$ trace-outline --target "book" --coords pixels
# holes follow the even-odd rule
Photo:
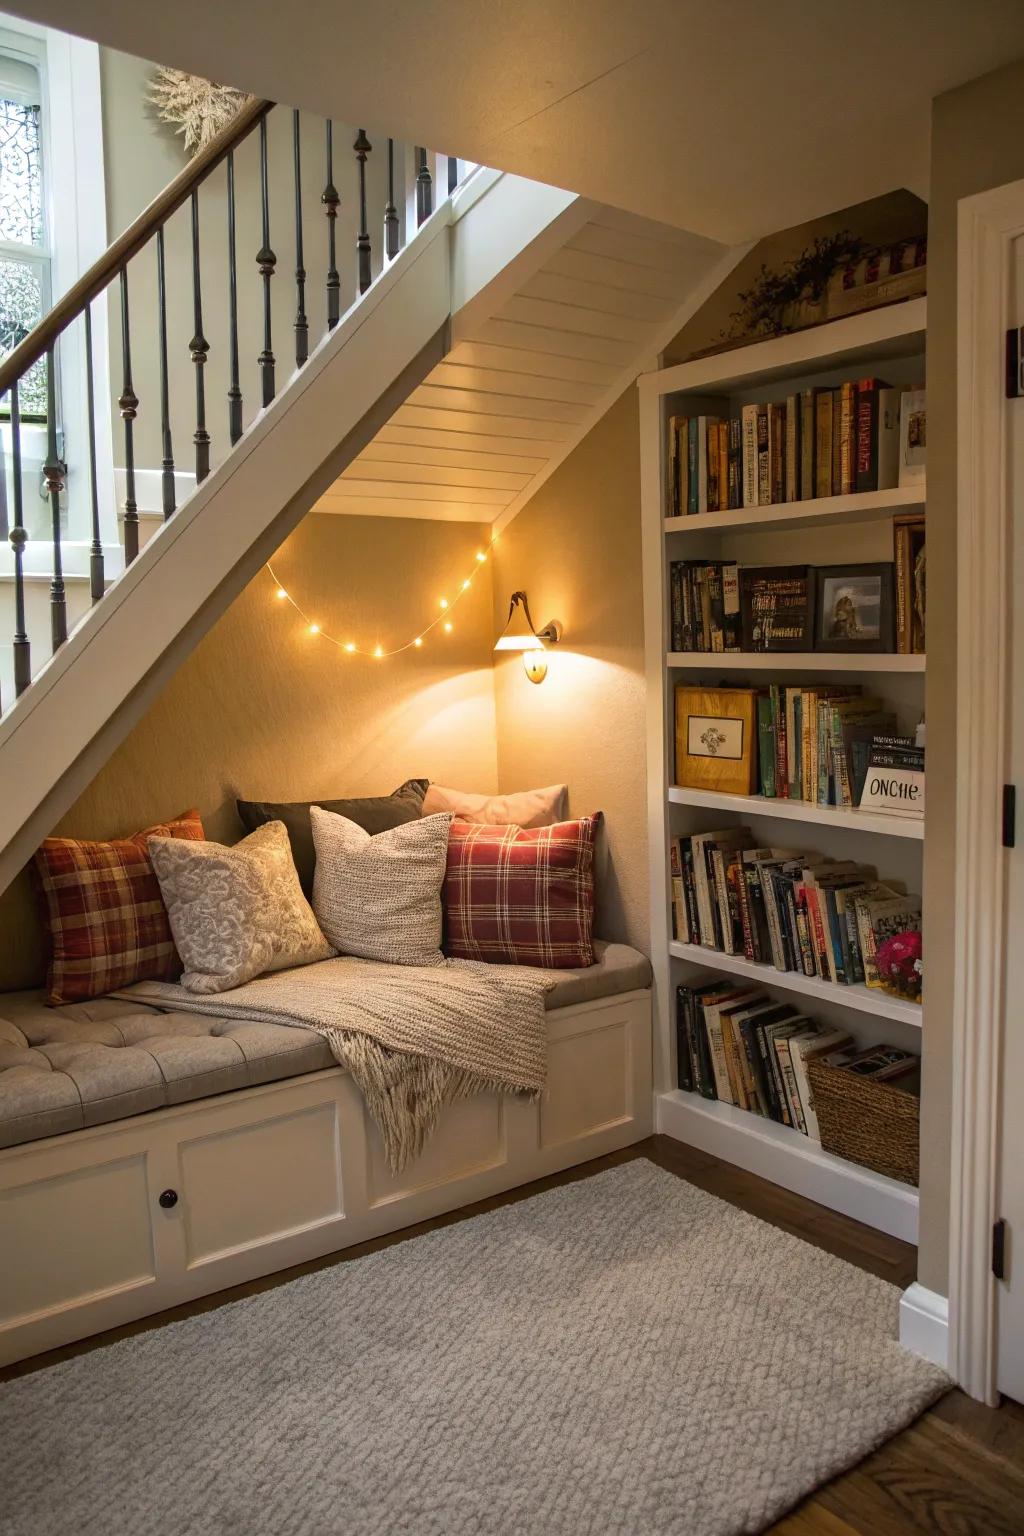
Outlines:
[[[785,459],[783,499],[787,503],[799,500],[801,495],[800,485],[801,465],[801,406],[800,397],[796,395],[789,395],[786,400],[784,408],[785,416]]]
[[[759,792],[767,798],[774,798],[776,794],[775,759],[776,747],[776,729],[773,708],[772,694],[770,692],[757,694]]]
[[[778,402],[768,406],[770,447],[769,498],[772,504],[782,503],[786,499],[785,493],[786,424],[784,403]]]
[[[815,404],[816,392],[813,388],[800,392],[800,499],[812,499],[816,497],[816,409]]]
[[[840,465],[839,484],[840,494],[852,494],[856,485],[855,465],[856,445],[856,409],[857,391],[855,383],[850,381],[842,384],[840,388]]]
[[[875,959],[878,947],[890,937],[902,932],[919,932],[921,924],[921,903],[919,897],[894,895],[880,898],[866,897],[856,899],[856,906],[866,986],[875,989],[884,990]]]
[[[754,404],[745,404],[741,411],[742,507],[758,506],[758,406]]]
[[[813,647],[813,584],[809,566],[744,567],[740,577],[743,649],[750,651],[810,651]]]
[[[677,414],[669,417],[667,425],[668,440],[667,447],[667,515],[673,517],[682,516],[686,508],[686,454],[684,446],[686,442],[686,417]]]
[[[832,445],[833,441],[832,422],[833,395],[830,389],[818,389],[815,393],[815,496],[829,498],[832,494]]]
[[[918,513],[898,514],[893,521],[896,598],[897,650],[903,654],[924,654],[926,649],[925,620],[925,518]]]
[[[866,378],[857,383],[855,488],[858,493],[895,487],[898,477],[899,443],[899,407],[898,392],[876,378]]]
[[[842,442],[841,387],[832,389],[832,492],[834,496],[840,494],[841,484],[841,450]]]
[[[759,404],[756,409],[757,455],[757,505],[769,505],[772,500],[773,468],[772,439],[770,420],[770,410],[768,404]]]
[[[743,504],[742,422],[739,417],[733,416],[728,421],[727,471],[727,507],[731,510],[739,509]]]
[[[809,1139],[820,1142],[820,1134],[807,1072],[807,1060],[842,1049],[852,1044],[851,1037],[840,1027],[817,1026],[789,1038],[789,1052],[805,1125],[805,1133]]]
[[[716,506],[719,511],[727,510],[729,506],[728,483],[729,461],[729,421],[718,421],[716,435],[718,455],[717,484],[717,501]]]
[[[706,503],[698,509],[702,512],[719,510],[720,503],[719,482],[720,459],[719,450],[720,422],[709,418],[701,418],[705,423],[707,464],[706,469]]]
[[[920,483],[926,476],[926,393],[924,389],[902,391],[899,404],[900,434],[898,484],[902,486]]]

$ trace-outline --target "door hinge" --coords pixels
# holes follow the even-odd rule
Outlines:
[[[1002,817],[1002,847],[1007,848],[1015,848],[1015,785],[1004,785],[1003,790]]]
[[[1020,397],[1024,392],[1024,329],[1014,327],[1007,330],[1005,359],[1006,363],[1006,398],[1011,399]]]
[[[1000,1217],[993,1225],[992,1238],[992,1272],[995,1278],[1001,1280],[1005,1279],[1005,1254],[1006,1220]]]

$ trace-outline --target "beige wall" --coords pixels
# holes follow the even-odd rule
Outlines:
[[[288,605],[277,602],[269,575],[261,573],[210,632],[56,830],[68,836],[103,837],[127,834],[192,805],[200,807],[209,836],[230,842],[241,835],[233,799],[331,797],[389,792],[407,777],[426,776],[467,789],[493,793],[497,786],[492,668],[493,624],[489,566],[454,612],[455,631],[405,655],[381,661],[347,655],[308,635]],[[471,568],[487,532],[478,525],[309,515],[275,557],[276,573],[326,631],[370,645],[400,645],[434,616],[439,595],[452,591]],[[27,872],[0,899],[0,990],[33,985],[41,978],[44,952]]]
[[[937,98],[933,107],[929,263],[928,379],[929,447],[928,478],[929,568],[929,649],[926,696],[928,731],[928,832],[925,856],[924,922],[928,963],[922,1113],[922,1166],[919,1277],[923,1285],[944,1295],[948,1292],[949,1178],[953,967],[952,958],[955,821],[956,684],[956,386],[956,247],[958,199],[1024,176],[1024,64],[1023,60]]]
[[[108,231],[111,238],[120,233],[187,163],[182,141],[146,101],[152,64],[109,49],[100,50]],[[207,414],[213,464],[221,461],[227,451],[228,292],[226,170],[221,168],[202,187],[199,198],[204,332],[211,347],[206,372]],[[190,213],[186,205],[167,224],[169,392],[176,468],[194,471],[195,373],[188,349],[193,327]],[[262,241],[258,170],[258,135],[254,133],[236,153],[236,215],[241,387],[247,424],[259,407],[258,353],[262,350],[262,283],[254,259]],[[291,111],[278,107],[268,118],[269,208],[277,269],[271,284],[278,386],[294,370],[295,256]],[[135,430],[136,467],[159,470],[162,459],[158,389],[156,257],[152,244],[129,265],[134,387],[141,403]],[[311,348],[322,338],[326,327],[327,231],[320,200],[325,178],[324,122],[305,112],[301,117],[306,304]],[[356,130],[334,123],[334,178],[342,200],[335,228],[343,313],[355,296],[355,242],[358,225],[356,162],[351,149]],[[367,162],[368,212],[375,272],[379,269],[387,165],[386,140],[375,144]],[[115,399],[122,387],[119,295],[116,286],[110,290],[111,382]],[[124,465],[123,430],[114,414],[114,463]],[[396,145],[396,165],[401,166],[402,147]]]
[[[525,588],[537,627],[555,617],[565,625],[564,641],[553,653],[547,679],[539,687],[528,682],[518,656],[502,659],[495,669],[498,771],[502,791],[559,781],[569,782],[573,814],[601,810],[606,814],[605,861],[599,885],[599,932],[647,948],[649,895],[647,887],[645,713],[640,533],[638,395],[631,386],[528,504],[498,541],[494,565],[495,627],[504,625],[510,591]]]

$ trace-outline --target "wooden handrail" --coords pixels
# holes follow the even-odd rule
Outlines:
[[[66,292],[25,338],[0,364],[0,398],[50,349],[63,331],[100,294],[175,211],[189,199],[193,190],[213,172],[273,107],[273,102],[254,99],[241,108],[235,116],[158,195],[130,226],[116,239],[86,273]]]

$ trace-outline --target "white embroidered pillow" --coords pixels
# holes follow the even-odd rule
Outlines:
[[[415,965],[441,963],[442,924],[441,891],[445,875],[451,813],[430,816],[372,835],[346,818],[313,805],[310,812],[316,859],[313,888],[313,910],[324,933],[339,952],[385,963]]]
[[[181,984],[198,994],[227,991],[259,975],[330,958],[335,953],[321,931],[300,886],[285,825],[277,820],[261,827],[233,847],[203,840],[187,843],[191,858],[179,858],[183,840],[157,837],[149,839],[148,847],[184,971]]]
[[[422,812],[424,816],[445,811],[451,811],[457,819],[486,825],[513,825],[526,829],[545,827],[568,820],[568,789],[566,785],[553,785],[531,790],[491,796],[457,790],[431,783],[424,798]]]

